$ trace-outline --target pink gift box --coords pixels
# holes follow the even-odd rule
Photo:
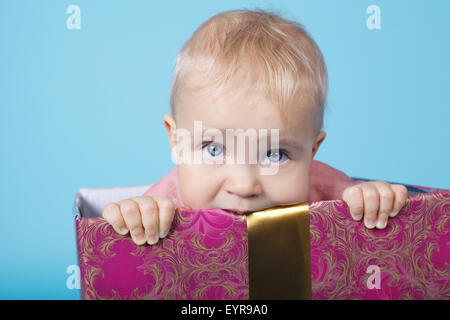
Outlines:
[[[156,245],[135,246],[129,235],[121,236],[99,216],[103,207],[107,202],[121,200],[102,197],[103,202],[94,203],[96,198],[89,189],[83,189],[78,193],[75,207],[77,243],[81,279],[82,299],[250,299],[247,217],[219,209],[195,210],[178,210],[170,234]],[[407,205],[395,218],[391,218],[385,230],[367,229],[362,222],[353,221],[346,204],[340,200],[314,202],[309,204],[309,219],[311,279],[312,299],[450,299],[450,234],[449,229],[450,207],[450,191],[416,186],[407,186],[410,192]],[[121,199],[142,193],[149,186],[142,186],[142,190],[132,187],[121,193]],[[280,261],[280,268],[272,272],[283,272],[283,261]],[[102,189],[103,195],[110,190]]]

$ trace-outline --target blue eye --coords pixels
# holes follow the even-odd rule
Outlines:
[[[217,143],[212,142],[203,147],[204,149],[206,146],[206,150],[210,156],[214,157],[218,157],[222,155],[223,153],[223,149],[221,145]]]
[[[280,163],[283,162],[287,160],[287,156],[284,151],[277,149],[278,150],[273,149],[275,150],[269,150],[267,153],[266,158],[269,162],[278,163],[276,162]],[[266,160],[265,161],[266,163]]]

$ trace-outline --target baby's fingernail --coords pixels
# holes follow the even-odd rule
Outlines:
[[[146,239],[145,240],[145,235],[141,234],[142,235],[138,235],[133,238],[133,241],[137,244],[139,245],[144,244]]]
[[[147,242],[148,244],[153,245],[157,243],[159,239],[157,236],[153,236],[149,237],[149,238]]]
[[[374,228],[375,226],[375,221],[371,220],[367,220],[366,223],[366,227],[370,229]]]
[[[128,233],[128,229],[124,228],[123,229],[119,229],[119,234],[124,235],[126,235]]]
[[[160,234],[160,238],[165,238],[167,236],[168,232],[168,230],[166,231],[161,231]]]
[[[389,216],[391,217],[395,217],[399,212],[400,211],[394,211],[392,212],[391,212]]]
[[[379,222],[378,220],[377,227],[379,229],[383,229],[385,228],[387,224],[387,220],[380,220]]]
[[[354,214],[353,217],[353,219],[357,221],[361,220],[362,216],[363,215],[358,214]]]

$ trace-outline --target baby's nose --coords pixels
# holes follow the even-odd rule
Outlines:
[[[250,169],[245,169],[241,168],[235,172],[227,178],[224,187],[227,193],[235,195],[244,198],[250,198],[258,196],[262,193],[262,187],[255,173]]]

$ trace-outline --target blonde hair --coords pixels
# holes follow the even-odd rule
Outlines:
[[[188,87],[186,79],[195,74],[204,74],[208,76],[207,83],[198,82],[195,88],[200,89],[214,85],[221,87],[228,83],[240,72],[244,73],[244,83],[239,83],[240,87],[261,89],[270,101],[277,106],[284,121],[288,120],[283,109],[290,106],[299,108],[301,102],[316,110],[318,131],[323,127],[323,116],[326,100],[328,83],[327,69],[320,49],[301,24],[293,21],[286,20],[275,14],[258,9],[253,11],[249,10],[233,10],[220,13],[212,17],[200,26],[185,44],[176,59],[171,94],[171,112],[176,118],[176,108],[178,97],[182,87]]]

